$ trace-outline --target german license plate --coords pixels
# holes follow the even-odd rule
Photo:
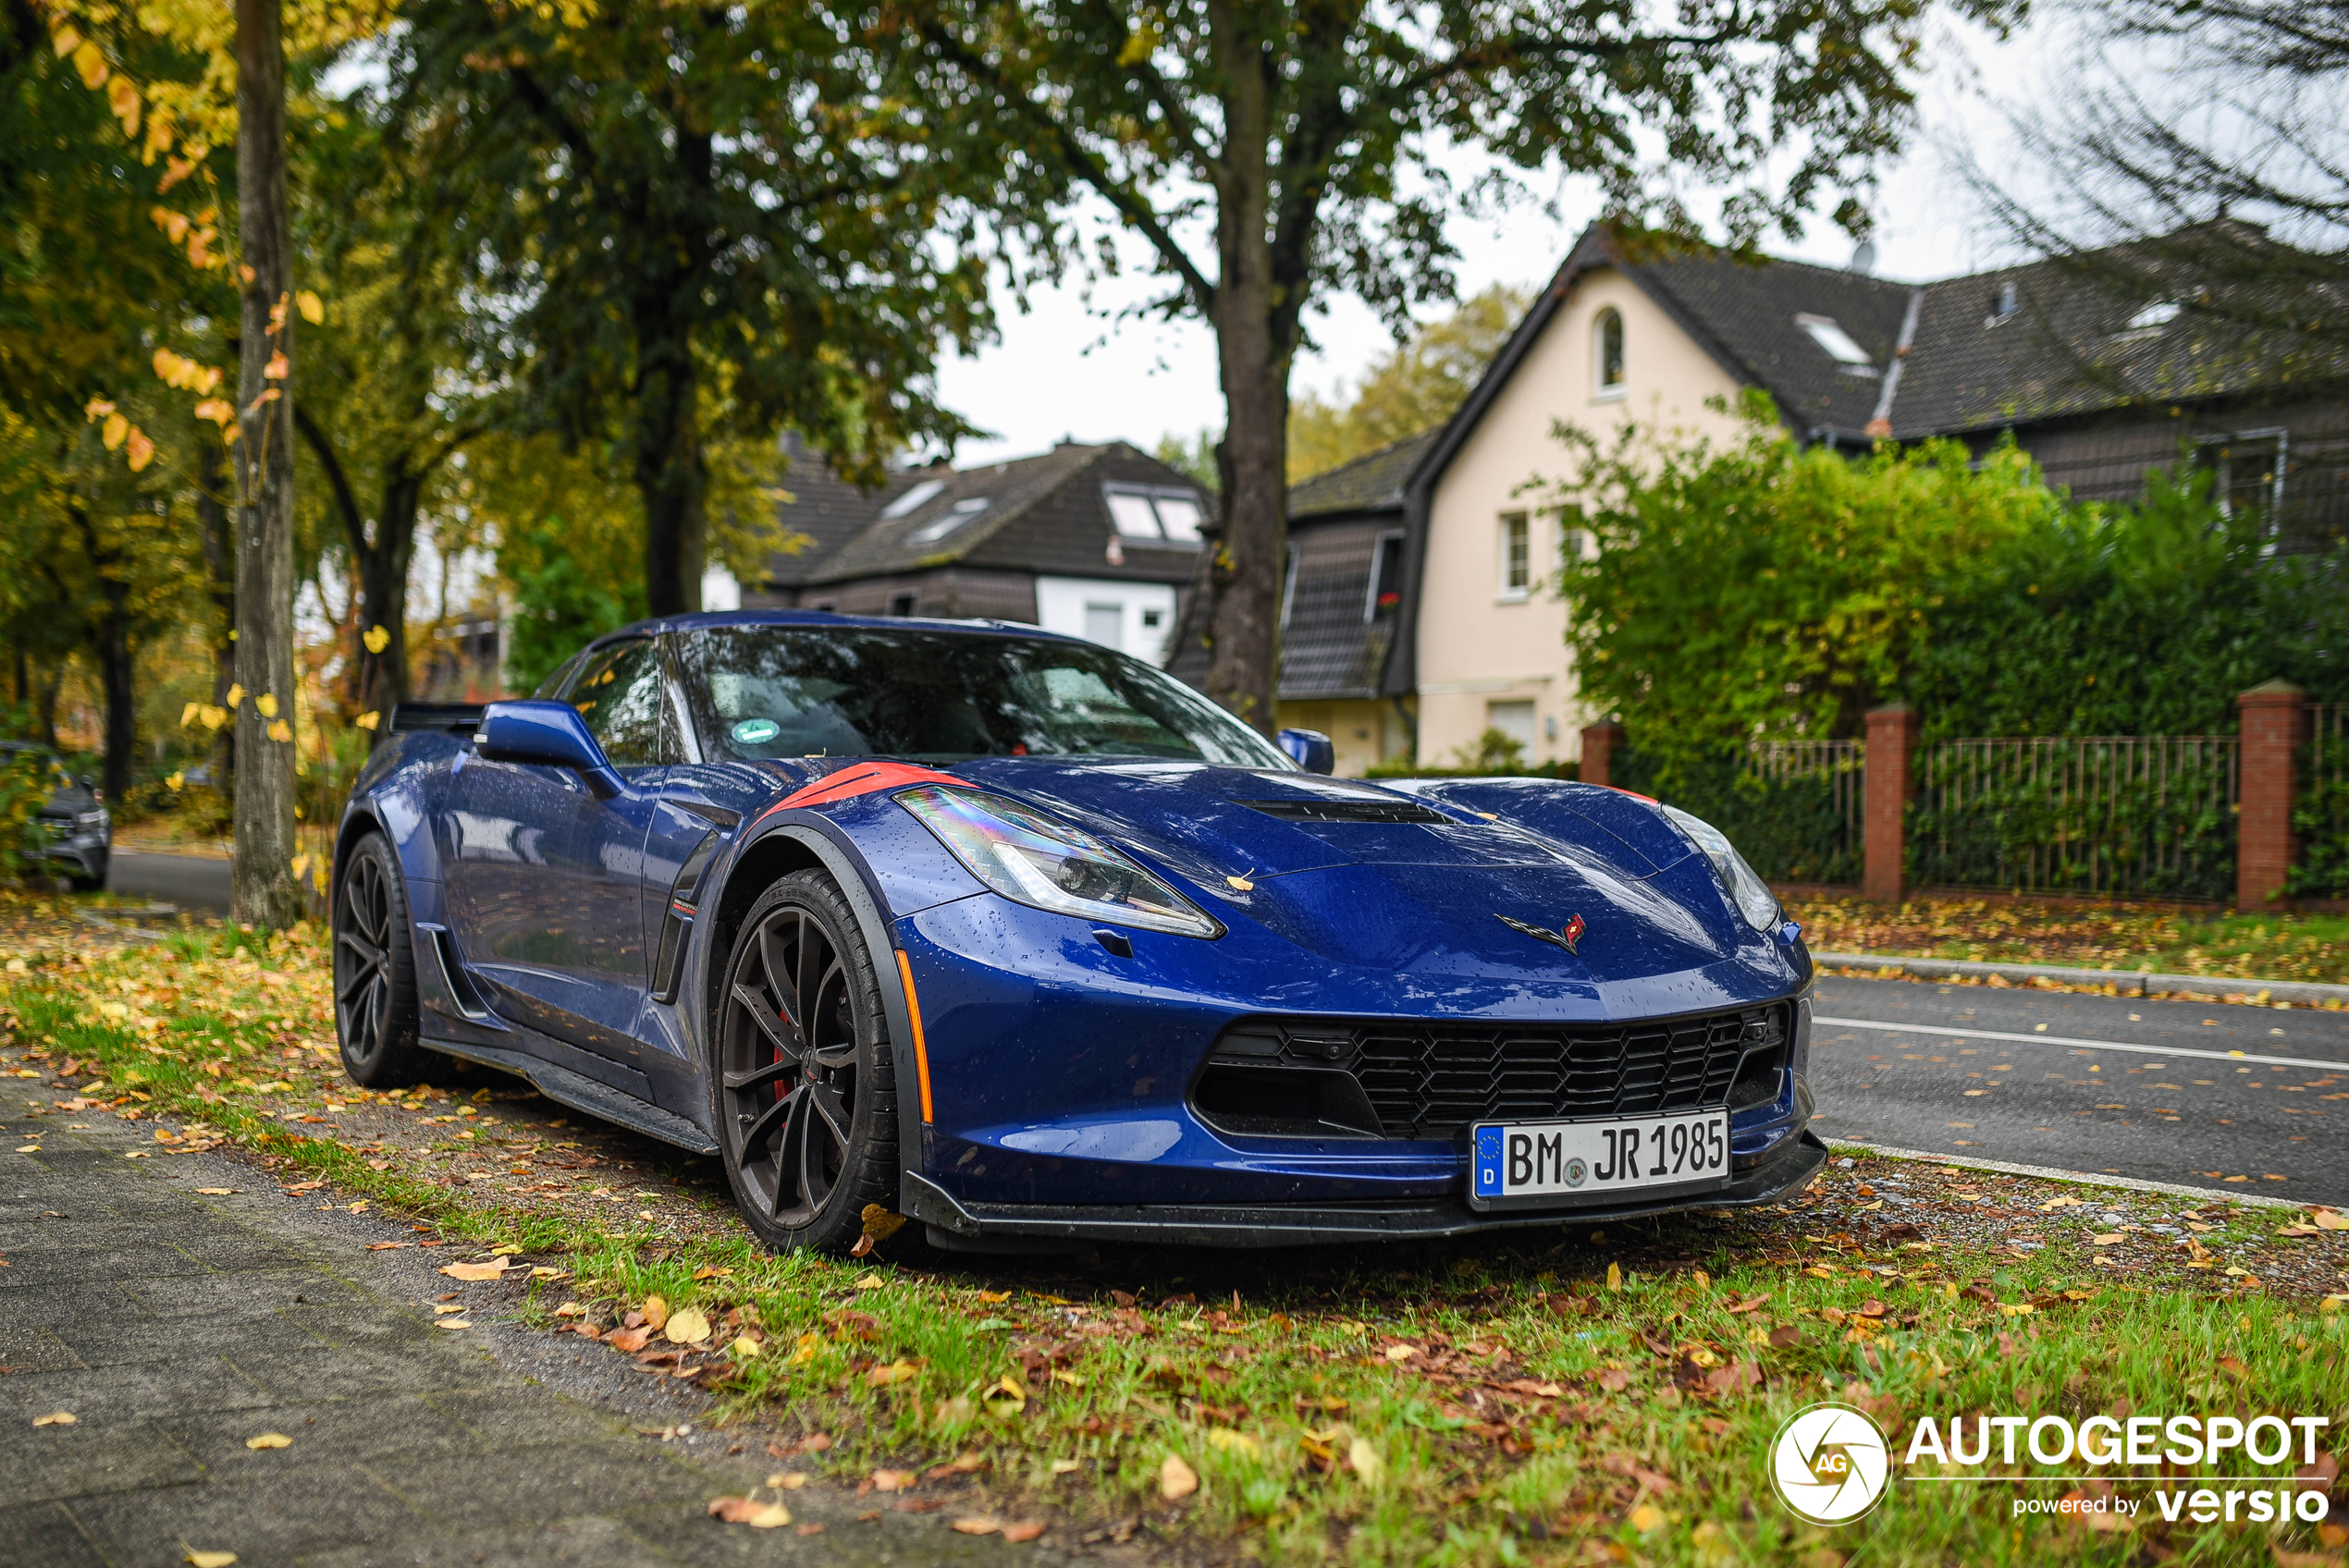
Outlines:
[[[1719,1184],[1728,1176],[1728,1119],[1726,1110],[1619,1120],[1478,1124],[1472,1133],[1471,1203],[1480,1207],[1525,1200],[1605,1201],[1619,1194],[1654,1195],[1679,1189],[1700,1189]]]

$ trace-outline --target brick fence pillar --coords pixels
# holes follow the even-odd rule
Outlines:
[[[1614,753],[1625,744],[1626,731],[1622,725],[1611,722],[1585,727],[1580,730],[1581,747],[1579,778],[1582,782],[1603,786],[1611,785],[1611,766]]]
[[[2237,906],[2245,911],[2260,909],[2283,892],[2297,852],[2291,815],[2296,797],[2296,753],[2306,722],[2306,692],[2289,680],[2274,680],[2239,693],[2240,729]]]
[[[1864,861],[1862,892],[1870,900],[1897,902],[1907,891],[1905,857],[1906,833],[1905,809],[1912,790],[1914,753],[1920,717],[1905,704],[1894,703],[1870,710],[1866,715],[1865,791],[1863,815]]]

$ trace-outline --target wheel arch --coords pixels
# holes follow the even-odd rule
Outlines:
[[[886,906],[855,848],[837,839],[830,825],[811,814],[794,814],[802,819],[772,823],[736,854],[709,923],[698,1019],[705,1073],[715,1072],[716,1020],[726,964],[746,913],[769,886],[798,870],[818,869],[828,873],[852,908],[872,962],[882,1000],[897,1093],[898,1117],[899,1209],[905,1212],[907,1182],[921,1169],[924,1133],[910,1002],[896,961],[897,949]]]

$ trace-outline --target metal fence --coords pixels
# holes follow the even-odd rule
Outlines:
[[[1762,877],[1776,883],[1856,884],[1863,863],[1864,742],[1857,741],[1765,741],[1667,768],[1630,748],[1616,755],[1612,781],[1688,810],[1724,831]]]
[[[2222,900],[2233,892],[2240,745],[2233,736],[1955,739],[1924,747],[1910,835],[1911,875],[1917,884]]]
[[[2293,818],[2300,850],[2287,888],[2296,897],[2349,898],[2349,704],[2310,704],[2311,734],[2304,753],[2300,790]]]

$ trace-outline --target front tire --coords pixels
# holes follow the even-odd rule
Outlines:
[[[427,1056],[419,1043],[419,1010],[409,907],[399,865],[382,834],[369,830],[353,846],[336,886],[333,921],[336,1016],[342,1060],[351,1080],[369,1088],[404,1087],[424,1079]]]
[[[879,983],[853,912],[829,875],[810,870],[788,876],[763,894],[745,916],[724,971],[725,986],[718,999],[713,1091],[724,1164],[738,1206],[754,1234],[771,1248],[847,1254],[863,1231],[866,1206],[894,1207],[898,1176],[897,1086]]]

